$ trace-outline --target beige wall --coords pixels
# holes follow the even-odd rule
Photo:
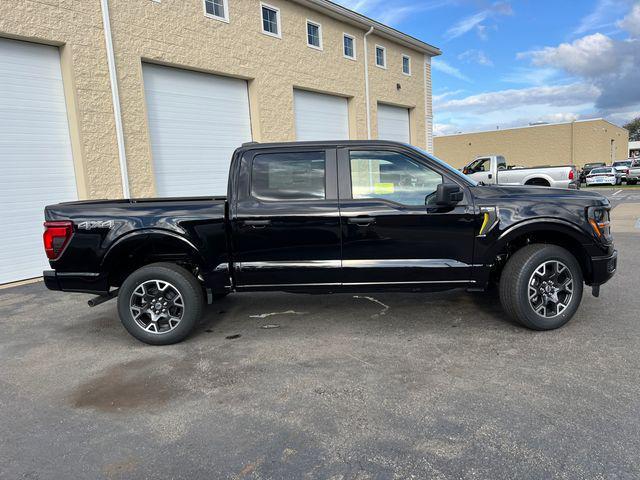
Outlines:
[[[350,135],[353,140],[367,137],[365,97],[363,31],[333,18],[286,0],[272,0],[267,2],[281,10],[282,39],[261,34],[260,2],[256,0],[229,0],[229,24],[204,16],[203,0],[109,0],[131,196],[149,196],[155,193],[141,64],[146,61],[235,77],[248,80],[253,138],[259,142],[295,140],[293,89],[300,88],[343,96],[349,99]],[[75,160],[78,166],[81,198],[118,197],[122,195],[113,110],[99,0],[0,0],[0,36],[40,41],[61,46]],[[368,38],[372,138],[377,138],[376,112],[378,101],[411,108],[411,142],[423,148],[427,145],[425,114],[431,100],[425,98],[425,84],[430,89],[431,79],[425,78],[424,55],[372,34]],[[323,48],[320,52],[306,46],[306,18],[322,24]],[[342,54],[343,31],[356,37],[356,62],[345,58]],[[387,48],[387,70],[375,67],[375,43]],[[402,75],[402,53],[411,56],[412,76]]]
[[[544,125],[466,134],[439,136],[434,138],[434,154],[459,169],[479,156],[494,154],[504,155],[510,165],[534,166],[539,165],[561,165],[573,163],[580,166],[590,162],[612,162],[611,148],[613,139],[613,160],[627,158],[628,131],[601,119],[568,123]]]

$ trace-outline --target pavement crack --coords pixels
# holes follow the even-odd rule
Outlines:
[[[258,314],[248,316],[251,318],[258,318],[262,319],[277,315],[302,315],[306,313],[307,312],[300,312],[292,310],[286,310],[288,311],[278,312],[273,312]]]
[[[390,307],[373,297],[367,296],[362,296],[354,295],[353,298],[358,299],[364,299],[377,304],[381,306],[382,310],[376,314],[372,315],[372,319],[373,318],[386,315],[386,314]]]

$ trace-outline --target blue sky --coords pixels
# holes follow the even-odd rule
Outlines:
[[[438,47],[443,51],[443,55],[433,59],[433,82],[435,133],[442,134],[512,127],[540,121],[554,122],[597,117],[603,117],[617,124],[622,124],[640,113],[640,0],[525,0],[515,1],[449,0],[341,0],[344,5]]]

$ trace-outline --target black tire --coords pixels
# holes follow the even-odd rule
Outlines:
[[[191,333],[198,323],[202,315],[204,301],[202,287],[196,278],[187,269],[171,263],[154,263],[138,269],[128,276],[121,286],[118,295],[118,311],[122,324],[130,334],[142,342],[153,345],[168,345],[182,341]],[[167,331],[157,333],[146,330],[137,323],[131,310],[131,303],[133,294],[143,283],[155,280],[169,283],[171,287],[182,296],[182,317],[173,328]]]
[[[628,180],[627,183],[629,185],[635,185],[637,184],[637,180]]]
[[[576,312],[580,304],[583,291],[583,277],[581,268],[577,260],[569,251],[556,245],[532,244],[517,251],[508,261],[502,273],[499,286],[501,303],[508,316],[521,325],[534,330],[551,330],[561,327],[571,319]],[[545,263],[551,261],[559,261],[568,269],[573,279],[572,294],[566,306],[563,311],[550,318],[536,312],[529,299],[529,283],[535,271]],[[557,306],[555,312],[560,311]]]

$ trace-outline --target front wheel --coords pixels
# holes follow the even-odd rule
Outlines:
[[[166,345],[180,342],[192,332],[202,315],[203,307],[203,291],[197,279],[185,268],[169,263],[155,263],[136,270],[123,282],[118,295],[118,311],[122,323],[129,333],[142,342],[154,345]]]
[[[583,289],[583,277],[581,269],[575,257],[565,249],[556,245],[531,244],[517,251],[509,260],[502,273],[500,281],[500,299],[505,312],[515,321],[533,330],[549,330],[561,327],[571,319],[577,310],[581,301]]]

